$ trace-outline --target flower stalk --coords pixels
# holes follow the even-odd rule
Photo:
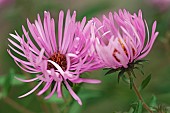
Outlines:
[[[132,78],[131,75],[131,72],[134,72],[132,71],[127,71],[127,73],[131,82],[130,83],[131,86],[139,100],[141,101],[143,106],[149,113],[153,113],[153,112],[149,107],[144,101],[135,83],[133,80],[133,78],[132,80],[132,82],[130,78]]]
[[[150,113],[154,113],[152,112],[154,111],[150,110],[149,106],[145,103],[140,93],[137,88],[136,84],[133,82],[133,89],[135,93],[138,98],[142,103],[143,107]]]

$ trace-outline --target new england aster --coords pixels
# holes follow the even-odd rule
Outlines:
[[[38,16],[38,20],[35,20],[35,23],[33,25],[27,18],[27,23],[29,31],[28,33],[22,25],[23,34],[21,38],[16,31],[15,34],[9,34],[14,38],[8,39],[11,44],[9,46],[12,51],[8,50],[8,52],[13,59],[20,68],[29,73],[35,73],[36,77],[29,80],[25,80],[18,78],[17,79],[23,82],[29,82],[38,81],[39,83],[32,90],[25,94],[19,97],[20,98],[24,97],[30,94],[36,90],[40,85],[44,85],[42,89],[38,93],[37,95],[41,95],[49,89],[52,88],[50,94],[45,97],[46,99],[50,98],[56,91],[58,98],[62,97],[62,84],[64,84],[67,89],[75,100],[77,100],[80,105],[83,105],[80,99],[73,90],[70,85],[70,83],[80,83],[84,82],[89,83],[100,83],[99,80],[88,79],[82,78],[81,79],[80,74],[84,72],[99,68],[100,66],[98,60],[95,60],[94,54],[87,51],[91,48],[93,41],[90,37],[91,35],[90,29],[92,21],[90,21],[86,24],[86,20],[85,16],[81,22],[76,22],[76,13],[75,11],[71,17],[70,12],[68,9],[65,21],[64,23],[64,14],[61,10],[59,14],[58,27],[58,40],[56,40],[55,31],[55,24],[54,19],[50,17],[50,13],[45,11],[44,14],[44,18],[43,25],[39,15]],[[17,57],[16,54],[20,56],[21,57]],[[30,34],[32,35],[30,38]],[[14,47],[10,46],[13,45]],[[15,39],[15,41],[12,40]]]
[[[153,23],[151,36],[149,33],[148,26],[146,22],[142,17],[142,13],[139,9],[138,15],[134,13],[133,15],[128,12],[129,11],[124,10],[120,10],[117,14],[116,11],[113,15],[110,11],[108,18],[104,14],[101,22],[98,18],[93,18],[94,22],[93,34],[96,34],[92,37],[96,38],[95,48],[97,53],[104,64],[106,68],[118,69],[119,68],[125,68],[123,69],[129,68],[129,64],[130,64],[145,57],[150,51],[155,40],[159,32],[155,32],[156,26],[156,21]]]

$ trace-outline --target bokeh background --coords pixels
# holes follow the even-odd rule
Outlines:
[[[149,63],[145,63],[143,69],[145,73],[145,77],[140,73],[136,71],[137,75],[136,82],[139,86],[141,82],[147,75],[152,74],[152,79],[148,86],[141,92],[145,100],[148,104],[154,95],[157,99],[157,104],[161,104],[165,106],[170,106],[170,0],[0,0],[0,113],[60,113],[58,109],[63,107],[63,100],[57,99],[56,100],[55,96],[48,100],[44,100],[42,96],[37,98],[36,93],[34,93],[22,99],[18,99],[17,97],[22,94],[30,90],[35,84],[22,83],[14,79],[14,76],[22,77],[29,76],[33,76],[26,73],[17,67],[12,58],[7,54],[8,43],[9,33],[14,33],[15,29],[21,36],[22,30],[21,26],[24,25],[26,26],[26,18],[29,18],[32,23],[37,17],[38,12],[43,18],[43,13],[45,10],[51,12],[53,18],[55,18],[56,24],[58,19],[58,14],[61,9],[66,12],[68,8],[72,11],[77,10],[77,20],[81,20],[85,16],[89,19],[95,16],[100,17],[104,14],[108,14],[111,10],[111,12],[118,11],[118,9],[126,9],[133,13],[137,13],[140,8],[143,13],[143,17],[147,20],[150,30],[155,19],[157,22],[157,31],[159,31],[159,35],[154,45],[152,50],[149,54],[145,59],[149,60]],[[71,109],[69,113],[102,113],[125,112],[129,111],[131,104],[136,101],[136,97],[133,91],[129,89],[129,86],[121,81],[118,85],[117,78],[117,73],[106,76],[103,75],[107,72],[104,70],[100,70],[96,71],[87,73],[89,77],[93,78],[97,78],[103,81],[98,85],[83,84],[78,95],[82,98],[83,106],[79,106],[74,100],[72,104],[65,107],[67,109]]]

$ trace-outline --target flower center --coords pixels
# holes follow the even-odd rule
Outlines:
[[[62,54],[58,51],[56,54],[56,52],[48,59],[54,61],[55,62],[65,71],[67,69],[67,65],[66,56]],[[56,67],[52,64],[48,62],[47,67],[48,70],[52,68],[56,69]]]

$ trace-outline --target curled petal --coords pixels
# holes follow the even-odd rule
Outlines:
[[[75,93],[67,82],[68,81],[64,81],[65,84],[70,93],[75,100],[81,105],[82,105],[82,103],[80,99]]]
[[[49,62],[55,66],[62,75],[64,74],[64,72],[60,66],[56,63],[54,61],[48,60],[48,62]]]
[[[57,85],[57,81],[54,86],[54,87],[49,95],[44,98],[47,99],[51,97],[54,93],[56,91]]]
[[[37,77],[32,79],[26,80],[19,78],[15,76],[16,79],[23,82],[32,82],[38,79]]]
[[[39,81],[39,84],[32,89],[32,90],[25,94],[18,97],[18,98],[22,98],[26,96],[27,96],[35,91],[43,82],[42,80],[40,83]]]

